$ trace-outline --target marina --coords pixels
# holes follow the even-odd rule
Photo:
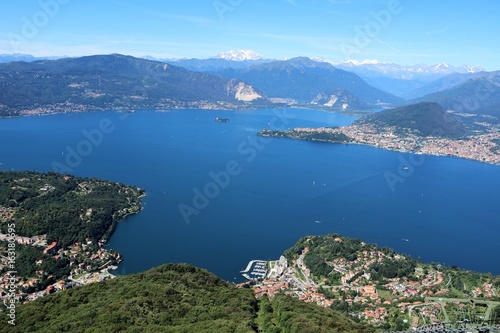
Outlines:
[[[261,260],[253,260],[248,263],[248,264],[245,270],[241,271],[242,275],[247,279],[252,281],[256,281],[260,279],[265,279],[267,275],[268,272],[267,267],[267,261]]]

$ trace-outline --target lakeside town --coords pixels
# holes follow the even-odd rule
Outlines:
[[[329,127],[309,128],[296,128],[286,131],[277,131],[263,130],[258,134],[262,136],[276,136],[315,141],[321,141],[337,143],[354,144],[362,144],[384,149],[408,153],[425,154],[439,156],[449,156],[469,159],[492,164],[500,165],[500,151],[498,143],[500,140],[500,129],[495,126],[485,123],[486,132],[481,134],[471,135],[461,139],[453,139],[436,136],[428,136],[424,137],[408,130],[405,136],[397,133],[395,126],[382,129],[372,124],[359,124],[355,123],[348,126],[333,128]],[[345,135],[346,139],[340,142],[336,139],[338,135]],[[327,138],[332,135],[332,140]]]
[[[87,179],[53,173],[43,174],[32,172],[12,172],[4,171],[0,173],[1,183],[0,190],[3,194],[0,208],[0,302],[6,305],[14,299],[22,303],[34,300],[40,297],[73,287],[101,281],[115,277],[107,270],[115,269],[122,258],[121,254],[104,247],[118,221],[141,210],[140,200],[146,194],[142,189],[117,183],[96,179]],[[37,230],[48,230],[47,234],[32,235]],[[65,208],[60,207],[60,201],[64,202]]]
[[[218,110],[240,110],[255,109],[258,107],[245,103],[233,103],[225,101],[215,101],[201,100],[185,102],[167,98],[147,106],[140,104],[134,103],[134,98],[131,96],[115,100],[112,105],[104,106],[99,106],[84,104],[77,104],[70,102],[58,103],[41,106],[35,106],[28,108],[13,111],[9,114],[0,117],[39,116],[66,113],[75,113],[92,112],[113,110],[123,112],[152,109],[157,110],[174,109],[178,110],[191,109]],[[271,103],[267,106],[273,106]],[[286,104],[277,104],[283,106]]]
[[[458,295],[453,282],[452,272],[440,265],[418,264],[410,276],[402,276],[381,280],[373,270],[374,265],[382,266],[389,261],[406,261],[405,255],[384,252],[361,241],[361,248],[355,261],[340,256],[326,263],[330,271],[327,276],[338,275],[338,282],[333,286],[330,279],[323,276],[315,276],[303,261],[310,251],[307,246],[290,261],[282,255],[278,261],[267,261],[265,276],[260,271],[260,276],[245,284],[252,285],[256,299],[265,296],[272,298],[280,293],[288,294],[310,303],[314,303],[320,306],[346,310],[348,314],[362,321],[381,327],[385,324],[392,323],[397,319],[401,320],[405,327],[415,329],[431,325],[437,325],[469,320],[481,321],[487,323],[492,317],[493,311],[500,311],[500,287],[494,285],[492,280],[484,277],[463,284],[464,291]],[[346,238],[336,236],[333,241],[341,244]],[[464,274],[477,275],[477,273],[464,271]]]
[[[41,268],[44,262],[43,258],[36,260],[35,264],[38,268],[36,272],[35,276],[27,277],[16,276],[16,283],[17,287],[15,298],[20,302],[32,301],[40,297],[73,287],[106,280],[115,277],[107,270],[116,268],[116,266],[122,259],[121,254],[102,248],[102,244],[96,249],[90,240],[85,243],[76,243],[72,246],[65,248],[60,248],[57,242],[47,243],[46,235],[30,237],[16,236],[12,239],[18,244],[43,248],[43,254],[51,256],[57,261],[63,258],[69,259],[70,272],[69,276],[58,279],[51,275]],[[2,252],[0,259],[0,270],[5,272],[0,278],[0,302],[5,303],[12,297],[9,294],[9,280],[13,271],[3,269],[7,267],[8,257]],[[39,289],[39,283],[43,280],[52,281],[45,288]],[[4,234],[0,234],[0,241],[6,242],[10,237]],[[2,247],[1,251],[6,253],[7,247]],[[4,208],[0,206],[0,214]]]
[[[410,134],[403,136],[396,134],[395,128],[387,128],[383,131],[370,124],[354,124],[349,126],[338,128],[339,132],[353,138],[356,143],[369,145],[385,149],[403,152],[409,152],[440,156],[451,156],[475,160],[492,164],[500,164],[500,153],[494,149],[497,145],[494,141],[500,139],[500,129],[489,125],[487,133],[469,136],[461,140],[445,138],[434,136],[423,137],[415,134]]]

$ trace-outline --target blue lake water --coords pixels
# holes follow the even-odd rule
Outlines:
[[[428,262],[433,261],[500,275],[500,205],[500,167],[457,158],[409,155],[366,146],[317,143],[286,139],[267,139],[255,137],[261,128],[281,128],[348,125],[354,118],[313,110],[291,109],[284,110],[230,111],[182,110],[163,113],[142,110],[131,114],[107,112],[0,119],[0,169],[45,171],[62,170],[80,176],[105,178],[145,188],[144,210],[120,223],[108,245],[126,257],[116,272],[124,274],[142,271],[166,262],[187,262],[204,268],[229,281],[241,280],[239,273],[251,259],[275,259],[304,235],[337,233],[390,247]],[[227,117],[232,121],[224,123],[214,121],[214,117]],[[182,215],[179,205],[191,211]],[[411,166],[407,171],[402,169],[402,164]],[[199,192],[208,194],[200,198]]]

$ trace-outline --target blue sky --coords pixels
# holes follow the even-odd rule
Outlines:
[[[235,49],[252,49],[267,58],[288,58],[298,56],[319,56],[335,61],[353,59],[358,60],[371,59],[408,65],[446,62],[456,66],[461,64],[480,65],[489,70],[500,70],[500,19],[500,0],[457,1],[401,0],[187,0],[140,1],[124,0],[38,0],[8,1],[2,0],[0,15],[0,53],[26,53],[39,56],[58,55],[77,56],[95,54],[121,53],[137,56],[151,55],[162,58],[208,58],[220,52]]]

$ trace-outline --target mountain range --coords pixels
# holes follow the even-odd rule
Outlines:
[[[472,74],[484,71],[483,67],[463,65],[457,67],[444,63],[429,66],[429,65],[422,64],[411,66],[402,66],[397,64],[374,61],[368,61],[360,62],[351,60],[343,62],[329,62],[336,67],[356,73],[372,86],[391,93],[402,98],[409,99],[422,96],[429,92],[429,85],[432,85],[433,81],[449,75],[464,74]]]
[[[187,107],[210,108],[247,108],[271,106],[296,105],[343,111],[370,110],[381,107],[386,108],[422,102],[436,102],[445,108],[459,112],[482,115],[487,121],[498,122],[500,117],[500,71],[487,72],[478,66],[464,66],[455,67],[447,64],[406,66],[379,62],[374,60],[333,62],[325,59],[300,57],[283,60],[266,59],[256,52],[249,50],[235,50],[220,53],[210,59],[145,59],[115,54],[83,57],[78,58],[42,59],[23,54],[0,55],[0,77],[0,115],[26,114],[43,111],[52,112],[64,110],[95,110],[111,108],[133,109],[138,108]]]
[[[409,102],[416,102],[427,101],[436,102],[446,108],[460,112],[500,118],[500,70],[493,72],[485,72],[469,74],[453,75],[445,77],[433,82],[434,88],[429,90],[434,91],[424,96]]]
[[[16,54],[0,54],[0,63],[5,63],[15,61],[21,61],[30,62],[40,60],[56,60],[62,58],[66,58],[66,56],[56,57],[57,56],[49,57],[36,57],[32,55],[26,54],[14,53]]]
[[[318,60],[328,62],[337,67],[355,72],[363,76],[377,76],[383,74],[387,77],[398,79],[414,79],[431,80],[437,76],[458,73],[474,73],[484,71],[482,67],[478,66],[460,65],[462,66],[455,67],[446,63],[441,63],[433,65],[420,64],[411,66],[404,66],[392,63],[381,62],[374,60],[357,61],[353,60],[334,62],[318,58]]]
[[[337,68],[328,63],[315,61],[305,57],[298,57],[287,60],[275,61],[252,66],[242,69],[223,69],[211,73],[228,78],[237,78],[254,86],[261,90],[270,98],[292,99],[297,103],[309,103],[320,104],[331,107],[337,107],[341,109],[367,107],[377,107],[390,105],[402,102],[402,99],[370,86],[357,75]]]
[[[31,62],[13,62],[0,64],[0,115],[13,115],[43,110],[54,111],[59,109],[89,110],[125,108],[123,109],[174,107],[237,108],[269,104],[262,94],[251,86],[237,79],[228,79],[204,73],[189,71],[183,68],[160,62],[114,54],[52,60],[42,60]]]
[[[392,63],[386,63],[375,60],[355,61],[357,60],[337,61],[332,61],[324,58],[316,57],[312,57],[309,59],[319,62],[325,62],[330,64],[339,69],[354,73],[374,87],[405,99],[417,98],[426,94],[419,91],[420,88],[426,91],[425,85],[444,76],[453,74],[457,74],[477,73],[485,70],[481,67],[476,65],[472,66],[467,65],[463,65],[456,67],[445,63],[441,63],[433,65],[422,64],[410,66],[404,66]],[[206,59],[155,59],[150,57],[147,59],[158,60],[168,62],[190,70],[208,72],[216,72],[223,69],[244,69],[258,64],[274,62],[279,60],[263,58],[260,54],[253,51],[247,50],[233,50],[220,53],[214,57]]]
[[[253,60],[259,60],[263,59],[262,55],[258,54],[258,53],[252,50],[230,50],[230,51],[218,53],[214,58],[219,58],[223,59],[236,61]]]

